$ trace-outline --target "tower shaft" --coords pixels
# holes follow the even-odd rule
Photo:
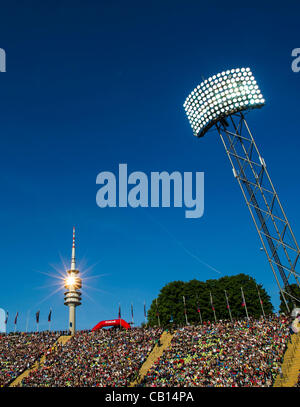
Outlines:
[[[74,304],[70,304],[69,307],[69,328],[72,335],[74,335],[76,331],[76,321],[75,306]]]
[[[75,250],[75,228],[73,228],[73,238],[72,249],[71,268],[67,272],[67,276],[65,280],[65,287],[67,290],[65,293],[64,304],[69,307],[69,330],[72,336],[74,335],[76,330],[76,307],[81,305],[81,293],[79,290],[82,286],[82,280],[78,275],[80,271],[76,269]]]

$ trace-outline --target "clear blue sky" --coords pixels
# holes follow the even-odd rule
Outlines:
[[[63,304],[63,290],[53,295],[56,269],[63,269],[63,262],[70,263],[73,224],[77,231],[77,257],[82,270],[91,267],[84,276],[95,277],[84,282],[83,303],[77,312],[79,329],[90,328],[100,320],[117,317],[119,301],[124,319],[130,319],[130,303],[134,302],[135,322],[143,322],[143,301],[149,306],[164,284],[173,280],[207,279],[244,272],[250,274],[268,290],[276,309],[279,303],[277,287],[264,253],[260,251],[259,239],[220,141],[216,134],[209,134],[201,140],[194,138],[182,105],[189,92],[205,77],[230,68],[249,66],[256,77],[267,103],[263,109],[251,112],[249,123],[296,236],[300,240],[299,197],[299,103],[300,75],[291,71],[291,49],[300,47],[299,24],[300,2],[210,2],[174,0],[154,1],[89,1],[21,2],[12,0],[1,5],[0,22],[0,45],[7,53],[7,73],[0,73],[1,188],[0,235],[0,307],[9,311],[8,330],[13,329],[13,317],[19,312],[19,329],[25,329],[27,317],[29,330],[35,329],[34,313],[40,309],[40,329],[48,329],[47,317],[50,306],[53,311],[52,329],[67,329],[68,310]],[[182,208],[118,208],[100,209],[96,204],[96,175],[102,171],[117,171],[118,163],[128,163],[128,171],[205,171],[205,213],[201,219],[186,219]],[[221,274],[205,266],[203,261],[218,270]]]

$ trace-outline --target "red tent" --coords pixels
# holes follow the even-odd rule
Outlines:
[[[96,325],[92,328],[92,331],[95,331],[104,327],[113,326],[121,326],[126,329],[130,329],[131,328],[129,324],[125,321],[122,319],[116,319],[112,320],[107,320],[101,321]]]

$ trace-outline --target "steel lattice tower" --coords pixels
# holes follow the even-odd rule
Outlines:
[[[195,135],[200,138],[213,126],[217,129],[232,167],[233,174],[238,182],[254,223],[278,286],[288,311],[290,310],[286,299],[286,295],[291,297],[294,307],[296,298],[292,296],[289,286],[292,280],[299,286],[299,275],[295,270],[300,254],[300,250],[270,177],[264,160],[259,151],[245,119],[245,113],[254,108],[261,108],[264,104],[264,100],[249,68],[238,68],[215,75],[201,83],[187,98],[184,106]]]

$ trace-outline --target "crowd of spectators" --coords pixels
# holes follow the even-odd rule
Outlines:
[[[181,327],[175,331],[170,345],[147,373],[141,385],[149,387],[226,387],[247,387],[254,386],[265,387],[272,386],[280,368],[290,335],[289,329],[290,321],[285,315],[271,315],[266,318],[235,321],[220,321],[216,323],[206,322],[202,325]],[[45,361],[34,369],[19,385],[25,387],[84,387],[127,386],[138,376],[139,370],[163,332],[163,328],[134,328],[127,331],[113,328],[96,331],[78,331],[67,343],[54,343],[63,332],[17,333],[0,336],[0,387],[8,384],[43,355],[45,355]]]
[[[150,369],[144,379],[142,385],[153,387],[165,386],[184,387],[250,387],[254,386],[267,387],[272,385],[277,374],[280,370],[280,366],[289,338],[289,319],[284,316],[273,315],[265,319],[237,321],[233,322],[227,321],[220,321],[216,323],[207,323],[200,326],[189,326],[178,329],[173,338],[170,346]]]
[[[32,371],[28,377],[24,379],[20,385],[24,387],[83,387],[128,386],[135,378],[138,374],[139,370],[161,335],[163,330],[160,328],[133,328],[129,330],[122,330],[114,329],[104,329],[92,332],[78,332],[65,344],[57,344],[56,349],[47,351],[44,364],[38,369]]]
[[[44,331],[39,333],[22,333],[18,332],[14,333],[0,335],[0,387],[6,386],[25,370],[32,366],[36,359],[42,356],[47,350],[57,339],[61,334],[57,332]]]

